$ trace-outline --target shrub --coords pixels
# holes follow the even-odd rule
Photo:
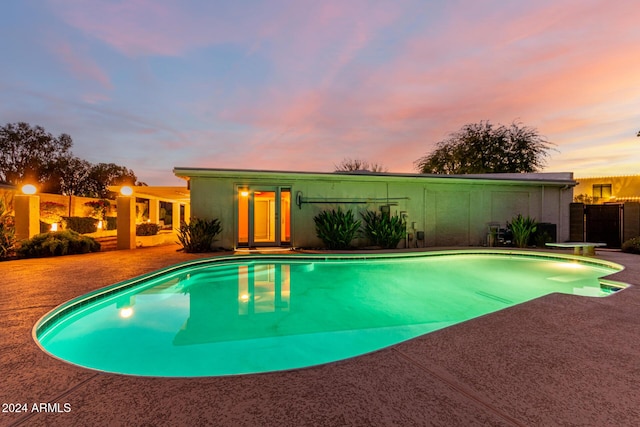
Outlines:
[[[630,253],[635,254],[640,254],[640,237],[636,237],[623,242],[623,243],[621,247],[622,252]]]
[[[90,216],[99,220],[103,220],[105,218],[106,214],[110,207],[110,201],[105,199],[90,201],[83,204],[90,209]]]
[[[361,220],[356,220],[351,210],[344,212],[339,208],[336,210],[324,211],[313,218],[316,226],[316,234],[329,249],[346,249],[350,247],[350,243],[355,237],[361,225]]]
[[[14,254],[15,234],[14,217],[9,215],[5,207],[4,201],[0,198],[0,259],[8,258]]]
[[[507,227],[512,231],[514,244],[519,248],[523,248],[527,246],[531,237],[537,231],[537,225],[536,221],[528,216],[524,217],[519,213],[518,216],[513,218],[511,223],[507,222]]]
[[[373,245],[382,247],[386,249],[394,249],[402,239],[406,237],[406,223],[397,215],[392,216],[384,215],[380,212],[370,211],[366,211],[361,214],[365,222],[364,229],[364,233],[371,241]]]
[[[117,217],[106,217],[105,224],[105,230],[116,230],[117,228]]]
[[[222,228],[218,219],[209,220],[196,218],[192,218],[189,224],[183,222],[178,230],[178,239],[184,250],[189,253],[208,252],[213,250],[213,243],[221,232]]]
[[[142,223],[136,225],[136,236],[150,236],[158,234],[160,227],[158,224],[150,223]]]
[[[59,231],[39,234],[28,240],[22,241],[17,251],[17,255],[21,257],[28,258],[82,254],[92,252],[98,252],[100,249],[100,245],[95,239],[80,234],[71,230]]]
[[[63,220],[65,229],[72,230],[82,234],[92,233],[97,231],[97,224],[98,220],[94,218],[88,217],[65,217]]]
[[[48,224],[59,223],[62,219],[62,215],[64,215],[68,208],[64,204],[51,201],[45,201],[40,203],[40,217],[41,221]]]

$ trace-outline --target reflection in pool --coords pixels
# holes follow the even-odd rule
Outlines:
[[[66,361],[93,369],[126,374],[156,376],[206,376],[254,373],[306,367],[356,356],[554,292],[588,296],[605,296],[620,288],[617,284],[603,285],[599,278],[622,269],[619,265],[589,259],[522,252],[451,251],[379,256],[272,256],[232,257],[196,261],[176,266],[80,297],[49,313],[34,327],[36,338],[45,351]]]

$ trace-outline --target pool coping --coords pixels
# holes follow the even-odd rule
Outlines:
[[[605,298],[589,299],[554,294],[460,324],[368,355],[323,366],[284,372],[220,378],[192,378],[182,379],[140,378],[93,372],[61,362],[41,352],[31,338],[33,323],[54,307],[80,294],[173,264],[202,256],[175,253],[175,247],[169,247],[0,263],[6,283],[0,299],[3,314],[0,318],[0,350],[2,356],[0,400],[4,402],[50,403],[49,411],[22,413],[0,413],[0,425],[119,425],[132,424],[300,425],[631,425],[640,417],[637,360],[640,349],[640,287],[634,286]],[[624,264],[626,269],[608,278],[634,285],[640,284],[640,267],[637,256],[613,251],[598,251],[596,258]],[[64,413],[64,403],[70,403],[71,410]]]

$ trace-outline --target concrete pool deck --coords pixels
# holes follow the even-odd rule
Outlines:
[[[145,425],[294,426],[374,425],[497,426],[605,425],[626,426],[638,425],[640,411],[640,256],[599,250],[596,257],[623,264],[626,269],[610,278],[637,285],[602,299],[553,294],[417,338],[374,353],[321,366],[285,372],[229,377],[191,378],[141,378],[92,371],[67,364],[43,353],[32,339],[32,327],[42,315],[73,297],[171,264],[206,256],[176,252],[176,245],[149,248],[43,259],[0,262],[0,273],[3,278],[0,303],[0,426]],[[10,412],[17,404],[27,404],[27,412]],[[553,250],[557,254],[571,251]]]

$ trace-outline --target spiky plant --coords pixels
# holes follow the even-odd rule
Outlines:
[[[352,241],[356,236],[361,224],[360,220],[355,219],[353,212],[350,210],[343,212],[339,206],[338,209],[327,210],[323,211],[314,217],[314,221],[316,226],[316,234],[329,249],[346,249],[350,247]]]
[[[197,218],[192,218],[188,224],[183,221],[177,232],[177,237],[185,252],[192,253],[198,253],[213,251],[213,243],[217,240],[217,236],[221,233],[222,229],[219,219],[214,219],[210,220]]]
[[[534,218],[524,217],[520,214],[512,219],[511,223],[507,222],[507,227],[512,230],[513,240],[516,246],[520,248],[523,248],[527,246],[531,236],[537,231],[537,223]]]
[[[396,215],[392,216],[384,215],[381,213],[373,211],[366,211],[360,214],[365,222],[364,229],[364,233],[371,241],[373,245],[388,249],[394,249],[402,239],[406,237],[406,224],[403,219]]]

